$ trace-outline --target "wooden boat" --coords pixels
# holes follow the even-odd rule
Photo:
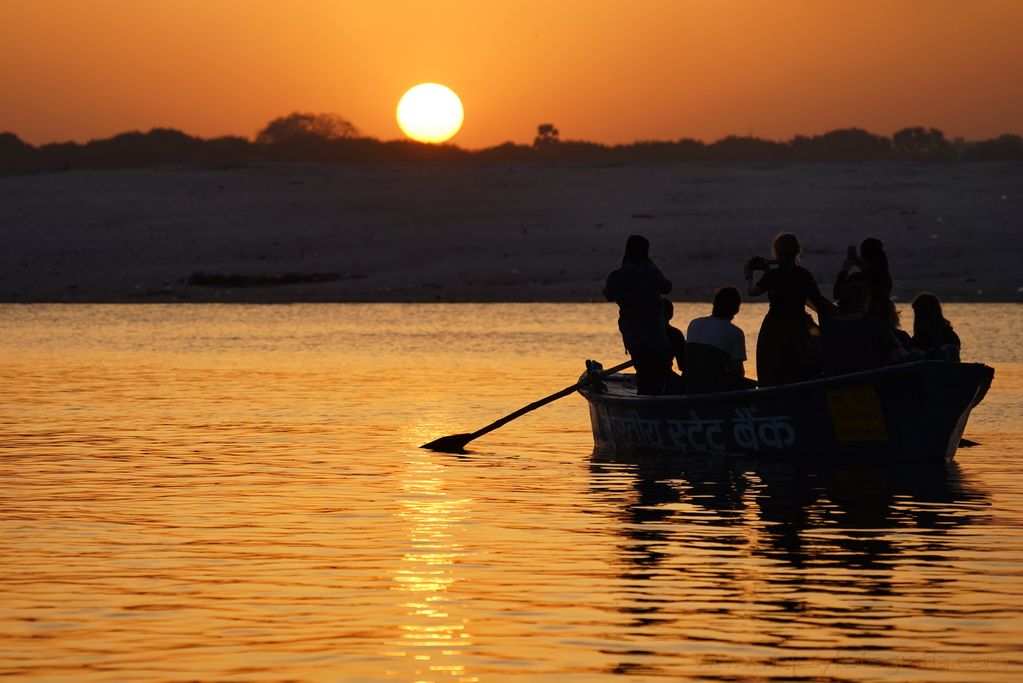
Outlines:
[[[906,462],[951,460],[957,450],[971,410],[982,400],[990,386],[995,371],[984,364],[917,361],[847,375],[822,378],[782,386],[700,395],[636,396],[634,375],[613,374],[600,380],[599,364],[593,364],[587,374],[591,379],[578,389],[588,402],[596,449],[623,453],[712,454],[739,454],[763,457],[794,456],[813,458],[889,459]]]

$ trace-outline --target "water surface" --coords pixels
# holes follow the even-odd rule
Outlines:
[[[1023,678],[1023,484],[1018,465],[1023,449],[1023,306],[949,305],[947,312],[964,341],[964,356],[996,367],[995,384],[966,431],[980,446],[961,450],[952,466],[885,469],[848,466],[824,468],[739,460],[653,463],[594,457],[584,400],[571,396],[477,441],[466,457],[432,453],[416,446],[444,434],[471,430],[574,381],[587,357],[615,363],[623,357],[610,305],[503,305],[0,306],[0,468],[0,673],[39,680],[440,681],[683,679],[1014,681]],[[746,306],[740,317],[751,354],[762,306]],[[681,325],[708,307],[679,304],[675,315]]]

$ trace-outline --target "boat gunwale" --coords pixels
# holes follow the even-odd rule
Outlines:
[[[584,386],[577,390],[589,401],[608,403],[654,403],[685,402],[712,399],[716,400],[730,400],[746,398],[758,398],[805,388],[834,385],[839,382],[854,381],[861,378],[874,378],[887,375],[900,373],[913,368],[958,366],[990,369],[993,377],[993,368],[983,363],[967,363],[933,360],[917,360],[848,374],[818,377],[793,383],[748,389],[696,394],[638,395],[627,396],[615,395],[604,392],[595,392]],[[605,381],[627,376],[619,373],[605,377]]]

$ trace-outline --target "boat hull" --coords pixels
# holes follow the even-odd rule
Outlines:
[[[585,387],[579,391],[588,401],[596,449],[626,453],[737,454],[767,457],[890,459],[905,462],[950,460],[955,454],[972,408],[982,400],[993,378],[993,368],[980,364],[919,361],[848,375],[761,389],[689,396],[635,396],[633,375],[613,375],[607,379],[607,392]]]

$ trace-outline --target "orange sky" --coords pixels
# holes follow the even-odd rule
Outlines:
[[[469,148],[532,140],[537,123],[554,122],[565,138],[612,142],[689,137],[711,140],[734,133],[781,139],[853,125],[887,135],[907,125],[927,125],[973,139],[1023,130],[1023,0],[202,0],[0,0],[0,126],[33,143],[102,137],[126,130],[166,126],[203,136],[230,134],[252,135],[271,118],[296,110],[341,113],[368,135],[390,140],[401,136],[393,111],[404,90],[424,80],[444,83],[460,94],[466,108],[465,126],[452,142]]]

